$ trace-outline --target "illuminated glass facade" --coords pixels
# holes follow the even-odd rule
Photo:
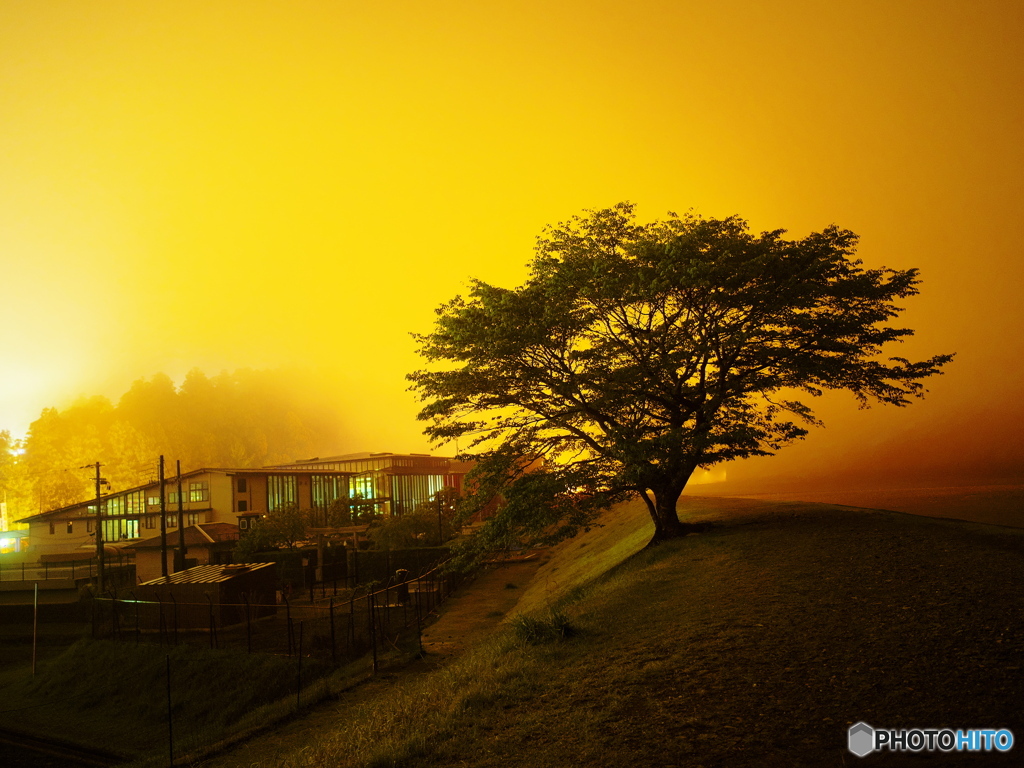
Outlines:
[[[272,512],[285,507],[298,504],[298,484],[296,475],[267,475],[267,510]]]
[[[311,475],[311,484],[312,507],[320,511],[326,511],[336,500],[348,497],[348,480],[347,476],[327,475]]]

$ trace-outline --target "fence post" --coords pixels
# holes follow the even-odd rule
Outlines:
[[[139,602],[133,591],[129,591],[130,594],[135,607],[135,624],[136,644],[138,644],[140,640],[140,631],[139,608]]]
[[[302,664],[302,650],[303,628],[303,622],[299,621],[298,624],[298,651],[297,655],[298,659],[297,666],[297,696],[296,701],[298,710],[301,706]]]
[[[173,631],[174,645],[177,646],[178,642],[178,604],[172,593],[168,595],[172,602],[173,608]]]
[[[157,592],[156,597],[159,604],[159,617],[158,626],[161,646],[162,645],[167,643],[167,625],[166,616],[164,610],[164,601]]]
[[[334,602],[334,598],[332,597],[329,603],[330,632],[331,642],[331,652],[332,663],[337,664],[336,653],[335,619]]]
[[[251,630],[251,625],[250,606],[247,592],[242,595],[245,605],[246,628],[247,642],[247,651],[250,655],[252,653]]]
[[[375,605],[374,594],[372,591],[367,595],[367,599],[370,627],[370,635],[373,659],[372,670],[375,675],[378,670],[378,660],[376,636]]]
[[[203,595],[207,598],[209,605],[209,624],[210,644],[210,648],[213,649],[216,647],[215,638],[215,626],[213,605],[212,598],[208,592]]]
[[[346,649],[350,655],[355,644],[355,628],[354,611],[355,591],[354,589],[350,596],[350,606],[346,636]]]
[[[422,595],[420,585],[421,577],[417,577],[417,582],[415,608],[417,631],[417,638],[420,658],[424,655],[423,651],[422,640],[421,599]]]
[[[292,621],[290,613],[290,602],[288,599],[287,595],[282,594],[282,598],[285,602],[286,608],[286,629],[288,652],[288,656],[292,655],[293,647],[293,632]]]
[[[173,735],[173,725],[171,689],[171,671],[170,656],[166,655],[166,676],[167,708],[168,737],[169,741],[169,765],[173,768],[174,762]]]

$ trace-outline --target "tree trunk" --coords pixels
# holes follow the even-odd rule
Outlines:
[[[682,537],[688,534],[700,530],[700,525],[680,522],[677,514],[676,505],[683,488],[685,486],[654,489],[654,499],[645,491],[642,495],[654,522],[655,528],[654,534],[647,546],[654,546],[664,541]]]

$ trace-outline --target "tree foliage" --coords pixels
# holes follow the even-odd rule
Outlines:
[[[164,374],[136,381],[115,405],[105,397],[82,398],[65,409],[47,408],[31,426],[14,473],[20,480],[13,500],[17,518],[90,498],[93,490],[91,471],[78,468],[101,461],[103,475],[117,491],[155,480],[158,456],[162,454],[171,462],[181,459],[183,471],[205,467],[252,467],[289,461],[318,453],[336,439],[336,425],[321,410],[311,407],[308,383],[287,372],[242,370],[210,378],[195,368],[178,387]]]
[[[528,280],[518,289],[505,289],[474,280],[468,297],[458,296],[438,309],[434,332],[416,338],[428,367],[409,376],[425,405],[419,417],[429,423],[425,432],[436,442],[470,438],[468,455],[478,460],[471,510],[500,493],[506,504],[483,530],[488,546],[562,538],[586,526],[600,508],[636,493],[644,499],[655,523],[655,541],[684,534],[675,505],[695,468],[776,452],[819,423],[806,401],[828,390],[849,390],[863,407],[876,403],[904,406],[925,393],[921,381],[938,372],[953,356],[941,354],[919,362],[883,355],[883,348],[913,335],[912,330],[888,325],[903,310],[895,303],[918,293],[918,270],[866,269],[855,256],[856,234],[833,226],[799,240],[785,239],[783,229],[753,235],[744,220],[677,216],[647,224],[637,224],[632,205],[625,203],[547,228],[539,240]]]
[[[296,504],[290,504],[260,518],[254,518],[251,522],[251,526],[241,537],[235,548],[235,559],[240,562],[246,562],[253,554],[273,549],[294,549],[298,543],[305,539],[307,529],[310,525],[311,515],[308,510],[300,510]]]
[[[450,540],[455,534],[454,522],[458,503],[460,499],[458,492],[450,488],[445,488],[435,493],[433,499],[422,502],[411,512],[404,515],[378,519],[370,525],[367,534],[376,549],[397,549],[435,546],[439,546]]]

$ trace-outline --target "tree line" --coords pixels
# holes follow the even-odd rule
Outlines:
[[[67,408],[45,408],[22,440],[14,440],[8,431],[0,432],[0,501],[6,496],[9,520],[89,499],[94,491],[92,470],[81,467],[100,461],[103,476],[115,491],[155,481],[158,455],[180,460],[183,472],[204,467],[253,467],[289,462],[317,454],[338,441],[339,423],[310,396],[311,386],[290,372],[244,369],[211,377],[194,368],[178,387],[165,373],[135,381],[116,403],[103,396],[82,397]]]

